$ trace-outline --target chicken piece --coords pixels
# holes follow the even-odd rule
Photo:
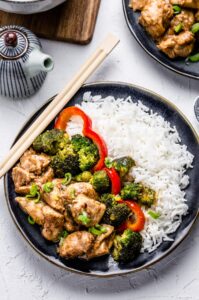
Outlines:
[[[39,225],[43,225],[45,220],[43,212],[43,209],[45,205],[43,202],[35,203],[34,200],[30,200],[25,197],[16,197],[16,199],[15,199],[19,204],[22,210],[26,213],[31,216],[34,221]]]
[[[54,179],[52,182],[54,187],[53,187],[52,191],[48,193],[43,190],[43,186],[42,189],[42,194],[43,200],[53,208],[62,213],[65,211],[64,202],[63,191],[63,187],[62,183],[63,179]]]
[[[65,258],[70,259],[78,257],[82,257],[82,256],[86,255],[91,248],[94,241],[94,238],[92,234],[86,231],[77,231],[67,236],[60,244],[58,251],[60,255],[60,256]]]
[[[64,213],[65,220],[64,227],[65,225],[65,229],[69,232],[71,232],[78,231],[80,229],[80,225],[79,225],[76,223],[75,222],[72,217],[70,210],[67,207]]]
[[[169,31],[168,29],[167,35],[170,35],[175,34],[175,27],[180,24],[182,24],[183,28],[183,31],[187,31],[191,28],[195,21],[195,17],[193,11],[187,9],[183,9],[180,14],[176,15],[172,20],[170,24]]]
[[[67,202],[70,202],[75,199],[75,197],[79,195],[79,194],[83,194],[93,199],[98,199],[98,196],[93,187],[90,183],[82,182],[78,182],[80,183],[73,183],[68,186],[67,187],[65,193],[65,197],[67,200]]]
[[[148,0],[131,0],[129,4],[129,7],[133,9],[134,11],[141,10],[143,9],[146,4]]]
[[[15,191],[18,193],[20,193],[20,188],[23,186],[29,185],[31,181],[34,177],[27,171],[23,169],[18,165],[17,166],[13,168],[12,173],[12,178],[14,182],[15,187]]]
[[[171,58],[182,57],[186,58],[188,56],[191,54],[194,48],[194,44],[195,40],[194,36],[190,31],[186,31],[184,32],[183,32],[178,35],[166,35],[158,45],[157,45],[159,49]]]
[[[48,167],[48,168],[45,172],[41,174],[41,176],[35,178],[34,181],[36,184],[40,186],[45,183],[49,181],[53,181],[52,180],[54,176],[54,173],[52,168],[50,167]]]
[[[87,227],[93,226],[99,223],[104,214],[106,207],[103,203],[101,203],[82,194],[81,194],[76,197],[76,198],[72,203],[70,206],[71,213],[76,223],[83,225]]]
[[[141,13],[141,15],[139,19],[139,23],[145,28],[147,32],[151,35],[154,40],[156,40],[162,36],[165,32],[168,27],[170,20],[173,15],[173,10],[172,6],[169,2],[169,0],[148,0],[147,3]]]
[[[45,221],[44,221],[42,233],[43,237],[50,241],[56,242],[60,239],[59,238],[64,226],[64,216],[47,205],[45,205],[42,209]]]
[[[60,234],[62,231],[64,227],[64,216],[61,214],[57,212],[43,202],[35,203],[34,200],[30,200],[25,197],[16,197],[16,200],[19,204],[22,210],[29,215],[30,215],[35,222],[43,227],[42,232],[42,234],[47,240],[55,242],[58,241]]]
[[[87,254],[87,259],[91,259],[95,257],[103,256],[104,255],[109,254],[110,248],[111,248],[113,244],[114,236],[113,231],[114,233],[114,227],[106,224],[101,224],[101,226],[107,230],[106,232],[98,236],[97,237],[95,240],[93,245],[89,252]]]
[[[199,7],[199,1],[197,0],[170,0],[171,4],[178,5],[189,8],[198,9]]]
[[[24,153],[20,159],[20,166],[25,170],[36,175],[40,175],[45,168],[50,164],[50,157],[45,154],[36,154],[36,153],[33,149],[29,149]]]

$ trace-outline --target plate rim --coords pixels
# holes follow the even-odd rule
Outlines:
[[[177,70],[171,66],[168,65],[159,59],[145,47],[137,36],[130,22],[127,14],[127,10],[125,0],[122,0],[123,6],[123,10],[126,22],[129,29],[133,36],[137,42],[147,54],[153,58],[156,61],[162,65],[166,68],[174,72],[183,76],[188,77],[190,78],[199,80],[199,73],[198,76],[190,74],[189,73],[178,70]]]
[[[148,263],[135,269],[127,270],[121,273],[117,271],[110,274],[100,273],[89,273],[78,270],[72,268],[59,263],[59,260],[53,257],[49,258],[49,256],[45,254],[36,247],[31,241],[25,233],[18,222],[11,208],[9,201],[8,189],[7,180],[8,173],[6,173],[3,180],[4,190],[8,210],[17,229],[29,245],[38,255],[57,267],[72,273],[91,277],[104,278],[111,278],[135,273],[148,268],[157,263],[166,257],[172,252],[184,241],[191,231],[199,215],[199,209],[195,216],[191,222],[186,229],[184,235],[174,242],[172,246],[163,254],[159,257],[153,259]],[[110,85],[121,86],[121,85],[129,87],[138,89],[149,94],[158,98],[164,103],[170,106],[180,114],[180,115],[190,128],[194,135],[199,146],[199,135],[191,123],[182,111],[172,102],[161,95],[146,88],[133,84],[125,82],[119,81],[94,81],[96,82],[86,83],[81,87],[87,87],[99,85]],[[39,107],[35,109],[33,113],[29,115],[28,119],[23,123],[10,147],[16,142],[21,132],[25,128],[28,123],[40,109],[49,103],[56,96],[52,96]]]

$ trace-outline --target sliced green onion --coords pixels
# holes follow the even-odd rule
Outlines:
[[[98,224],[96,224],[95,227],[90,227],[88,231],[94,235],[97,235],[98,236],[102,234],[107,232],[107,229],[104,227]]]
[[[35,223],[34,219],[30,216],[28,216],[28,220],[29,224],[34,225]]]
[[[194,33],[194,34],[198,32],[199,30],[199,23],[195,23],[195,25],[194,23],[191,29],[192,33]]]
[[[83,225],[88,225],[91,220],[88,216],[86,212],[83,212],[82,214],[78,216],[78,220],[82,222]]]
[[[62,182],[63,185],[67,185],[71,182],[72,178],[72,177],[71,173],[66,173],[65,176],[65,178]]]
[[[59,236],[59,240],[61,240],[62,237],[63,239],[67,237],[68,235],[68,234],[67,230],[63,230],[60,234]]]
[[[183,27],[183,23],[180,23],[174,27],[174,30],[176,34],[180,33],[182,31]]]
[[[30,189],[30,193],[26,195],[27,200],[28,199],[35,198],[34,202],[37,203],[40,201],[40,194],[38,186],[36,184],[32,184]]]
[[[48,182],[44,184],[43,189],[46,193],[50,193],[53,189],[54,188],[54,184],[52,182]]]
[[[153,219],[157,219],[162,215],[160,213],[150,210],[149,209],[148,213]]]
[[[106,157],[105,160],[105,165],[107,168],[111,168],[113,164],[110,158]]]
[[[177,5],[173,5],[173,8],[174,14],[177,14],[181,13],[181,9],[182,10],[180,6]]]
[[[195,54],[191,56],[190,55],[187,59],[192,62],[199,62],[199,53]]]
[[[73,187],[73,189],[71,189],[69,195],[70,193],[70,198],[73,199],[76,197],[76,191]]]

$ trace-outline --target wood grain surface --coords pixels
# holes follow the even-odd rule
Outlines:
[[[40,37],[45,38],[70,42],[84,44],[86,44],[90,42],[92,38],[94,30],[100,3],[100,0],[67,0],[65,3],[47,12],[42,13],[38,14],[28,15],[22,15],[12,14],[0,11],[0,26],[7,25],[15,24],[24,26],[31,30]]]

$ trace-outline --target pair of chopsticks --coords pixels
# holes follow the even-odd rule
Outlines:
[[[110,53],[119,42],[118,38],[111,34],[109,34],[89,59],[85,62],[77,73],[73,77],[70,81],[58,95],[54,99],[40,115],[36,120],[26,131],[23,135],[14,145],[1,163],[0,166],[0,178],[6,174],[16,163],[22,155],[31,145],[37,136],[42,133],[49,124],[59,113],[75,94],[88,78],[97,68],[104,60]]]

